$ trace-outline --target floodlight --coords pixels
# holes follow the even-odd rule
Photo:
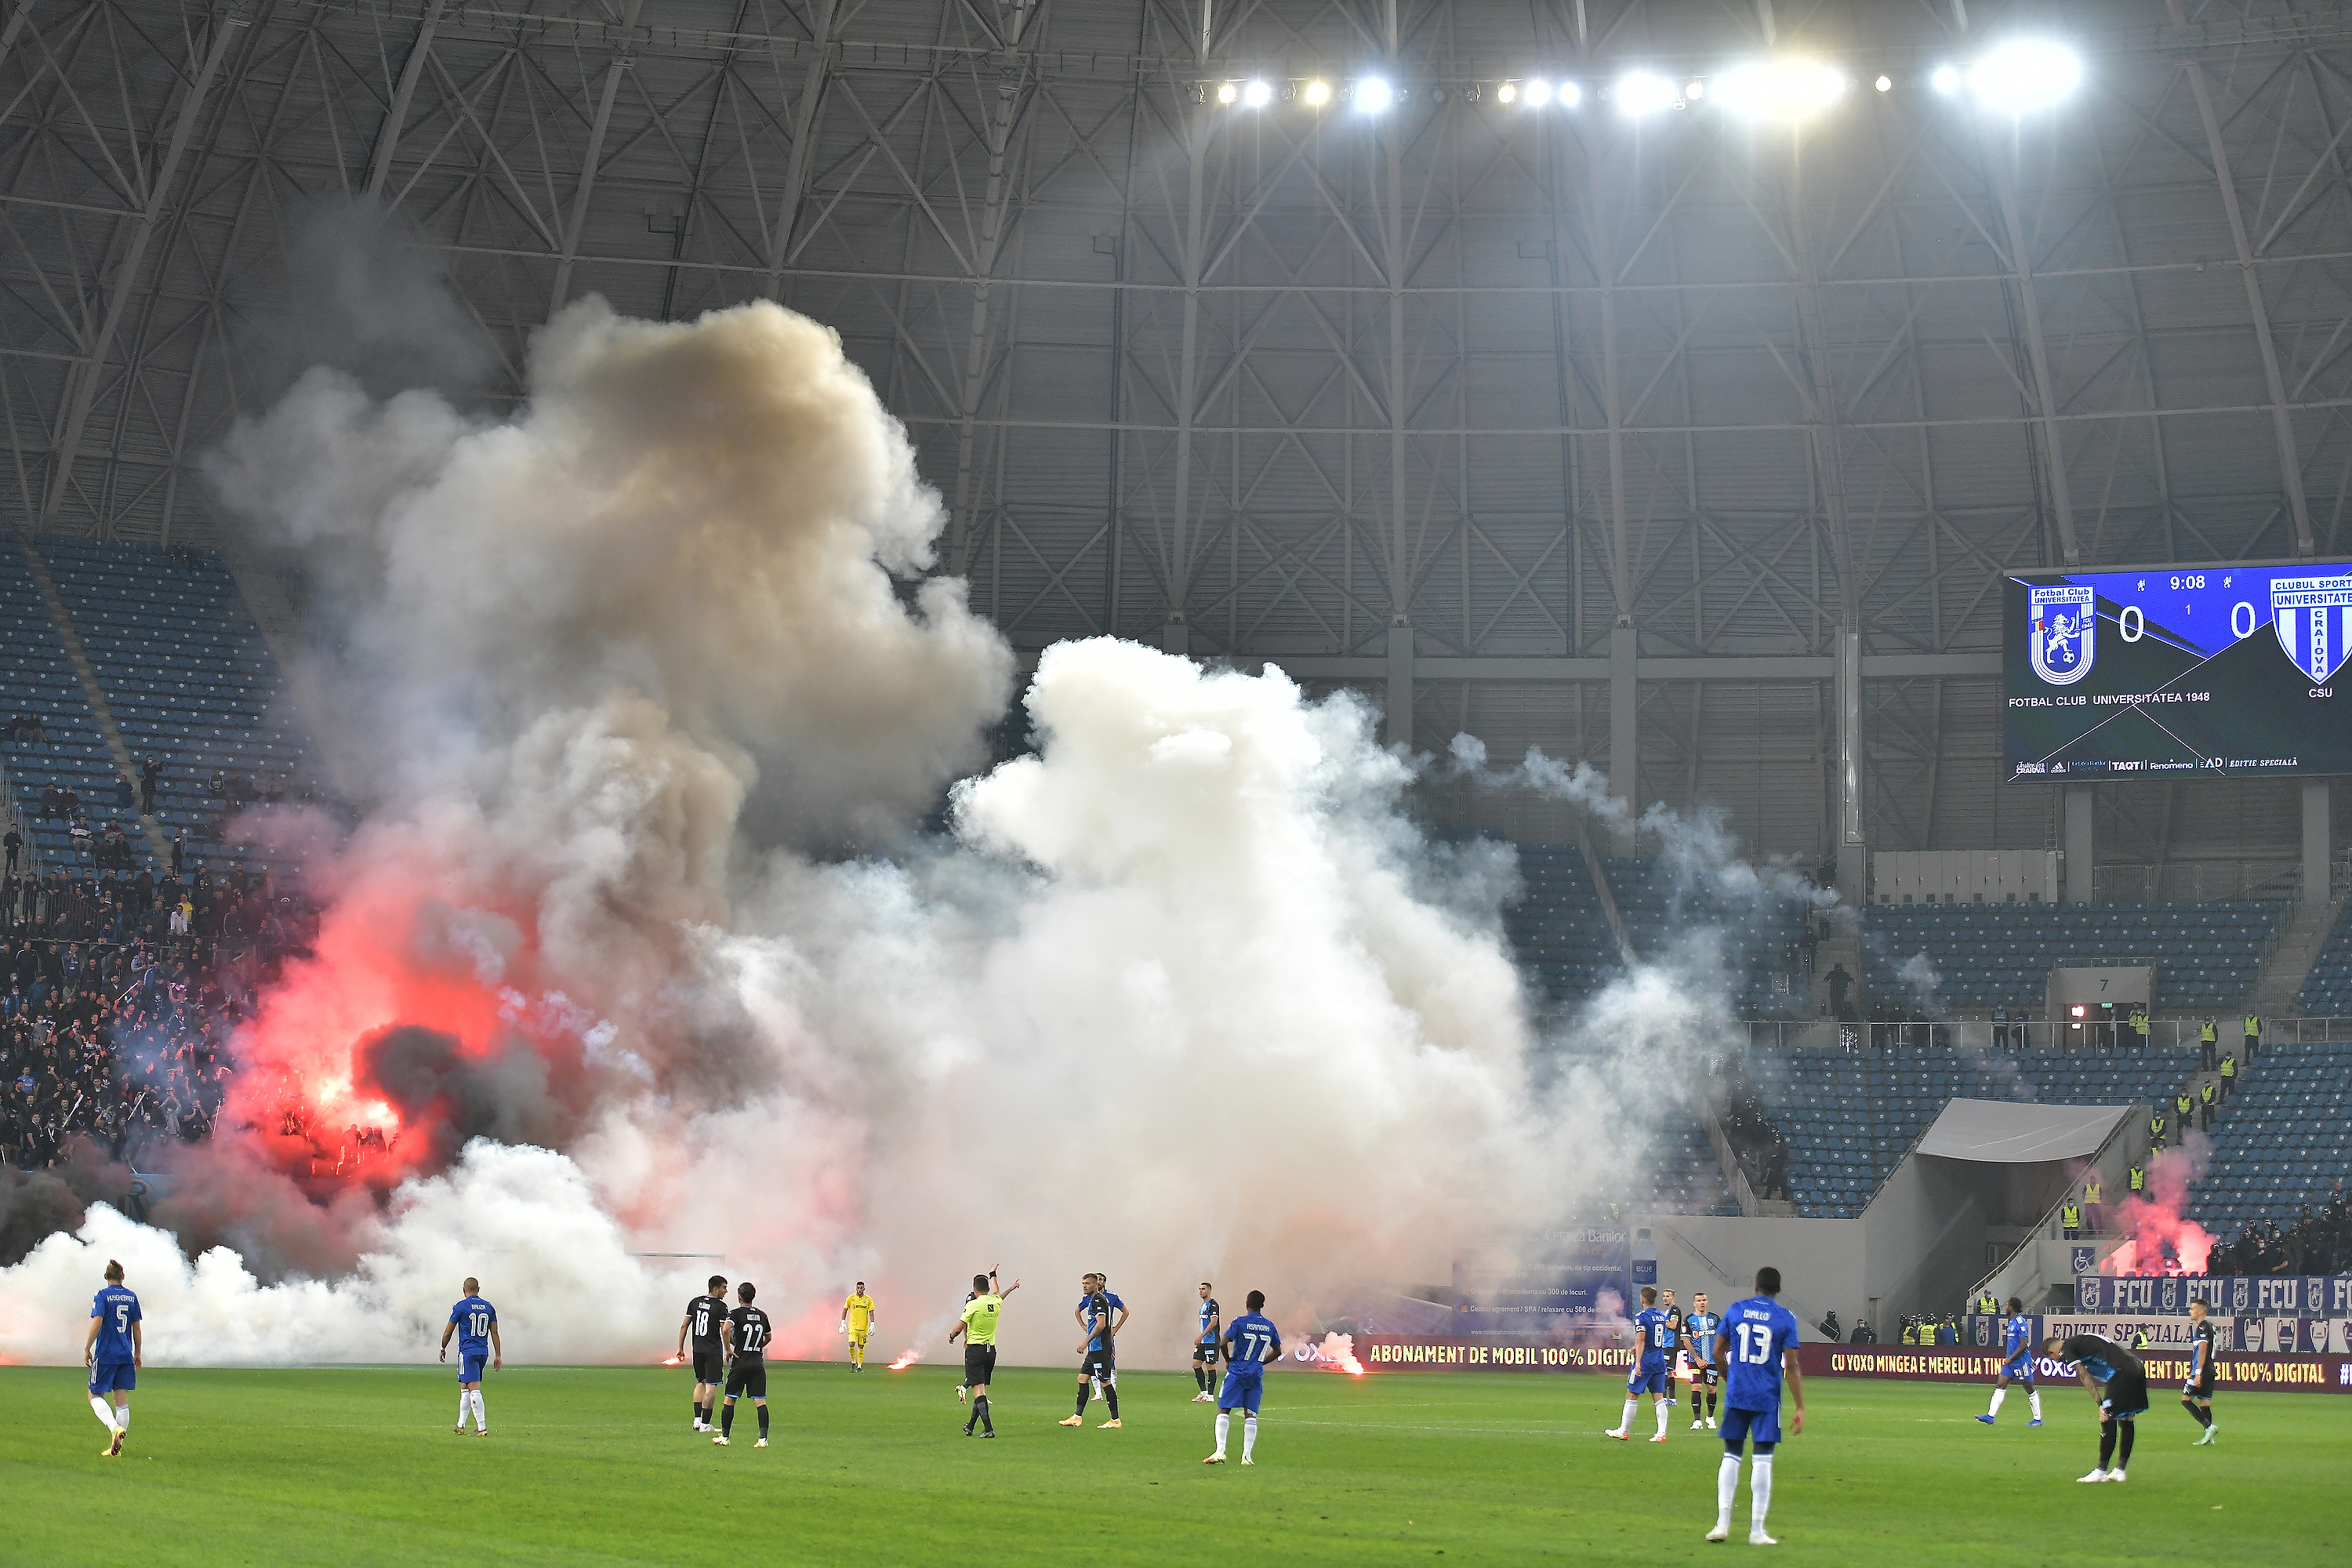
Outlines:
[[[1496,95],[1497,101],[1507,105],[1515,102],[1520,94],[1517,84],[1507,81],[1498,86]]]
[[[1525,87],[1525,100],[1529,108],[1540,108],[1549,103],[1553,96],[1553,90],[1549,82],[1540,79],[1528,80]]]
[[[2079,57],[2064,46],[2048,39],[2013,39],[1997,46],[1970,67],[1966,77],[1969,92],[1980,108],[2012,114],[2022,114],[2051,106],[2071,95],[2081,83],[2084,69]]]
[[[1308,81],[1304,89],[1305,100],[1310,106],[1320,107],[1328,103],[1332,92],[1328,83],[1318,79]]]
[[[1950,95],[1956,92],[1960,85],[1960,74],[1955,67],[1948,64],[1937,67],[1931,73],[1929,82],[1934,90],[1943,95]]]
[[[1222,105],[1231,105],[1235,102],[1239,95],[1238,85],[1232,81],[1223,81],[1217,87],[1215,95],[1217,102]]]
[[[1648,71],[1633,70],[1618,77],[1612,89],[1612,96],[1620,110],[1628,116],[1643,117],[1672,108],[1678,99],[1674,84]]]
[[[1263,108],[1272,100],[1273,89],[1270,84],[1261,79],[1249,81],[1243,89],[1242,99],[1245,106],[1252,108]]]
[[[1884,93],[1889,91],[1893,84],[1891,79],[1885,74],[1881,74],[1875,79],[1874,84],[1875,90]]]
[[[1843,94],[1848,84],[1843,73],[1824,62],[1801,58],[1779,58],[1742,63],[1716,79],[1717,100],[1730,112],[1754,119],[1791,122],[1808,119],[1831,108]]]
[[[1685,100],[1695,101],[1703,100],[1706,94],[1706,82],[1698,79],[1693,79],[1685,85],[1683,95]]]
[[[1582,94],[1580,87],[1573,82],[1563,82],[1555,89],[1556,100],[1564,108],[1573,108],[1580,104]]]
[[[1395,92],[1391,84],[1381,78],[1365,78],[1356,84],[1353,96],[1354,105],[1360,112],[1380,113],[1389,109],[1395,100]]]

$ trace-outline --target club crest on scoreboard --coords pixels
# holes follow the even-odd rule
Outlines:
[[[2095,655],[2095,592],[2091,586],[2063,585],[2029,586],[2029,657],[2034,671],[2045,683],[2063,686],[2079,681],[2092,670]]]
[[[2326,682],[2346,662],[2352,638],[2352,578],[2335,576],[2275,577],[2270,586],[2272,618],[2280,645],[2295,666],[2314,682]]]

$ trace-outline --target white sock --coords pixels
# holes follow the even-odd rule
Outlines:
[[[1727,1452],[1721,1459],[1718,1470],[1717,1488],[1718,1512],[1717,1528],[1727,1532],[1730,1528],[1741,1464],[1739,1457]]]
[[[1996,1415],[2004,1402],[2007,1391],[2006,1387],[1997,1387],[1992,1394],[1988,1414]]]
[[[1216,1455],[1223,1457],[1226,1451],[1230,1428],[1230,1415],[1221,1411],[1215,1418]]]
[[[1669,1409],[1669,1405],[1662,1400],[1655,1403],[1655,1410],[1657,1435],[1662,1437],[1666,1435]]]
[[[486,1409],[481,1391],[478,1388],[470,1391],[470,1400],[478,1430],[486,1431],[488,1425]]]
[[[103,1396],[93,1394],[90,1398],[90,1405],[97,1416],[111,1432],[114,1428],[113,1408]]]
[[[465,1427],[471,1406],[471,1399],[470,1391],[461,1388],[460,1392],[457,1427],[461,1430]]]
[[[1638,1399],[1629,1397],[1625,1402],[1620,1423],[1615,1430],[1624,1433],[1630,1433],[1632,1423],[1638,1410]]]
[[[1258,1428],[1258,1417],[1252,1413],[1244,1415],[1244,1449],[1243,1458],[1247,1461],[1252,1456]]]
[[[2035,1420],[2042,1420],[2042,1407],[2038,1389],[2029,1390],[2029,1401],[2032,1418]]]
[[[127,1431],[130,1420],[130,1408],[127,1404],[116,1407],[114,1424],[119,1430]]]
[[[1773,1455],[1758,1455],[1753,1458],[1750,1475],[1751,1515],[1751,1533],[1764,1532],[1769,1506],[1773,1467]]]

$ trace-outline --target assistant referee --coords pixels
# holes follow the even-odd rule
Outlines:
[[[972,1299],[964,1306],[960,1323],[950,1331],[950,1343],[962,1338],[965,1342],[965,1383],[971,1394],[971,1413],[963,1428],[964,1436],[971,1436],[978,1422],[984,1438],[994,1437],[988,1395],[996,1353],[994,1341],[1003,1301],[1021,1287],[1018,1279],[1000,1295],[991,1292],[992,1274],[979,1274],[972,1277]]]

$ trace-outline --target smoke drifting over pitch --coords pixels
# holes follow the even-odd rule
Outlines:
[[[1012,656],[951,579],[922,576],[943,516],[900,431],[825,328],[764,303],[672,325],[621,320],[595,300],[567,308],[535,339],[521,412],[491,421],[415,390],[379,401],[346,374],[315,369],[217,453],[211,473],[228,504],[309,555],[343,605],[348,643],[312,679],[343,721],[322,737],[365,820],[317,879],[327,906],[313,959],[291,964],[242,1036],[234,1107],[148,1230],[100,1205],[0,1276],[0,1357],[70,1355],[98,1262],[119,1256],[143,1296],[159,1363],[421,1357],[462,1277],[480,1276],[519,1360],[657,1360],[709,1264],[760,1283],[788,1355],[824,1348],[846,1282],[863,1277],[898,1323],[921,1321],[989,1263],[1032,1281],[1003,1339],[1013,1359],[1063,1359],[1055,1281],[1101,1268],[1141,1307],[1138,1356],[1180,1353],[1192,1280],[1244,1275],[1291,1318],[1366,1279],[1441,1277],[1455,1249],[1512,1244],[1638,1152],[1684,1051],[1710,1043],[1722,1003],[1654,970],[1599,999],[1590,1026],[1609,1046],[1533,1077],[1539,1046],[1496,917],[1507,857],[1433,858],[1399,806],[1411,771],[1375,744],[1364,706],[1103,638],[1047,649],[1024,698],[1038,752],[953,785],[951,840],[922,839],[909,826],[981,758],[980,735],[1012,697]],[[323,1205],[276,1134],[295,1105],[325,1126],[382,1129],[392,1147]],[[815,859],[810,845],[888,845],[890,858]],[[46,1188],[19,1206],[29,1219],[70,1206]]]

